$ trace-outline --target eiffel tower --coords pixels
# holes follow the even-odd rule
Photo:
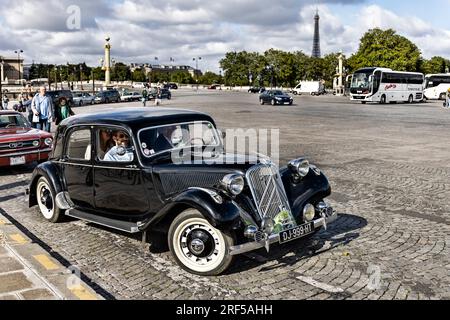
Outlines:
[[[319,23],[320,18],[318,12],[318,8],[316,11],[316,14],[314,18],[315,22],[314,35],[313,44],[312,57],[316,58],[320,58],[321,56],[320,42]]]

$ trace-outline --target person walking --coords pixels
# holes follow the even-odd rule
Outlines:
[[[32,101],[32,105],[31,105],[35,119],[33,119],[36,124],[36,128],[44,131],[51,132],[51,122],[55,120],[54,115],[54,106],[51,97],[47,95],[45,87],[40,87],[39,93],[35,95]]]
[[[444,105],[445,106],[443,107],[450,108],[450,87],[447,91],[446,100]]]
[[[162,100],[161,101],[162,97],[161,88],[159,87],[158,86],[156,90],[155,101],[155,106],[159,106],[161,104]]]
[[[2,104],[1,105],[3,110],[7,110],[8,108],[9,100],[6,94],[5,94],[2,100]]]
[[[146,107],[146,104],[148,96],[148,92],[145,87],[144,90],[142,92],[142,99],[143,107]]]
[[[66,98],[62,97],[61,97],[58,102],[55,108],[55,124],[58,125],[65,119],[69,118],[71,116],[75,115],[75,114],[72,110]]]

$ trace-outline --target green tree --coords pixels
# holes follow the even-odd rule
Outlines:
[[[444,58],[439,56],[435,56],[428,60],[424,60],[422,66],[422,72],[425,74],[430,74],[443,73],[447,72],[450,67],[450,60]]]
[[[146,76],[145,69],[141,68],[137,68],[139,69],[135,69],[132,73],[132,80],[136,82],[146,82],[147,78]]]
[[[221,79],[222,78],[218,75],[212,72],[206,72],[206,73],[202,75],[199,79],[199,83],[207,85],[207,84],[220,83]]]
[[[351,56],[348,62],[352,71],[362,68],[373,66],[390,68],[394,70],[403,71],[420,71],[421,61],[421,52],[416,45],[406,38],[397,34],[393,29],[384,30],[377,28],[367,31],[361,39],[359,49],[355,54]]]
[[[116,81],[124,81],[131,80],[131,71],[129,67],[123,63],[119,62],[117,62],[113,67],[111,73],[111,80]]]

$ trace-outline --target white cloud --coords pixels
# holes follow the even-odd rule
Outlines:
[[[23,48],[28,61],[34,60],[48,63],[85,62],[96,66],[103,54],[104,37],[109,34],[112,39],[112,55],[117,61],[132,62],[153,62],[156,55],[161,63],[168,63],[171,56],[180,64],[192,64],[192,57],[203,56],[200,68],[218,71],[218,61],[230,50],[264,51],[272,47],[288,51],[301,50],[308,54],[312,52],[313,18],[316,7],[314,0],[282,0],[275,2],[268,0],[226,1],[186,0],[117,0],[113,1],[71,0],[1,0],[0,8],[0,55],[13,56],[14,49]],[[448,56],[450,49],[450,31],[440,30],[419,18],[401,16],[376,5],[362,7],[356,18],[337,16],[325,3],[360,3],[364,0],[326,0],[319,4],[322,54],[343,50],[347,55],[356,51],[361,37],[366,30],[374,27],[393,28],[416,43],[422,49],[425,56],[440,55]],[[66,26],[67,7],[74,3],[80,7],[82,15],[82,30],[68,30]]]

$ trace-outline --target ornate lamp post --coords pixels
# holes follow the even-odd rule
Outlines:
[[[198,72],[199,74],[198,65],[198,61],[202,59],[202,57],[194,57],[193,60],[194,61],[196,62],[196,68],[194,72],[196,78],[196,82],[197,90],[197,92],[199,87],[198,78]]]
[[[19,49],[14,52],[18,55],[18,79],[21,84],[21,72],[20,68],[21,68],[20,58],[20,54],[24,52],[23,50]]]

